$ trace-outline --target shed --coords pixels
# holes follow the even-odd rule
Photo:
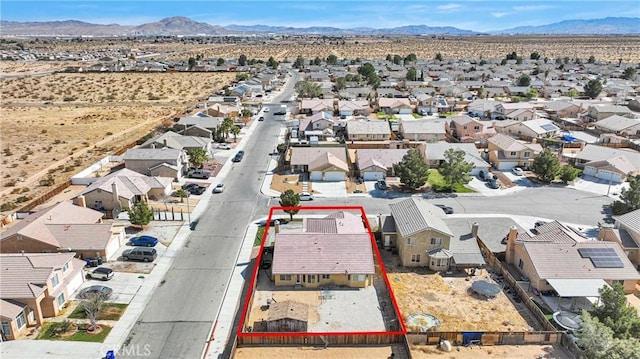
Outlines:
[[[307,328],[309,313],[309,307],[307,304],[291,301],[285,301],[280,303],[272,303],[269,308],[269,312],[267,322],[266,324],[268,332],[306,332]]]

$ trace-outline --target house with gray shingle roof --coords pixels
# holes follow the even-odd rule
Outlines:
[[[188,158],[186,151],[164,147],[160,149],[137,148],[128,150],[123,157],[125,168],[145,175],[174,178],[176,180],[180,180],[188,167]]]
[[[596,122],[592,124],[595,128],[608,133],[613,133],[618,135],[627,136],[633,136],[637,137],[640,136],[640,118],[633,118],[625,117],[618,115],[612,115]]]
[[[383,179],[387,176],[394,176],[393,165],[399,163],[407,153],[409,149],[356,149],[355,153],[357,165],[357,176],[362,178],[366,181]]]
[[[401,120],[399,127],[399,134],[405,139],[412,141],[422,141],[432,143],[446,140],[445,120],[436,119],[438,120],[427,119],[429,120]]]
[[[400,261],[403,266],[422,267],[427,267],[432,270],[445,270],[454,264],[449,250],[453,236],[453,233],[443,220],[444,215],[441,209],[422,199],[412,197],[401,201],[390,204],[391,216],[383,230],[382,235],[385,247],[397,247]]]
[[[25,254],[0,254],[0,320],[2,324],[2,330],[3,340],[14,340],[22,336],[26,331],[28,327],[42,326],[45,318],[57,316],[70,300],[72,295],[84,281],[82,269],[86,263],[74,257],[75,253],[29,253]]]
[[[627,117],[632,117],[633,113],[628,107],[615,105],[603,104],[594,104],[596,105],[589,106],[587,112],[587,117],[592,121],[599,121],[611,116],[616,115]]]
[[[352,141],[386,141],[391,139],[391,129],[388,121],[381,120],[352,120],[347,122],[346,126],[347,140]]]
[[[636,269],[640,270],[640,208],[622,215],[614,216],[615,223],[613,227],[607,226],[602,226],[597,239],[606,241],[615,242],[621,245],[625,253],[628,253],[628,258],[636,267]]]

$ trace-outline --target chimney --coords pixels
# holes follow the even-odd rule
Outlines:
[[[275,220],[274,223],[274,230],[276,234],[279,233],[280,233],[280,222],[279,220]]]
[[[164,148],[167,148],[167,139],[165,139],[167,138],[163,139],[163,142]]]
[[[83,195],[77,196],[79,197],[74,198],[73,203],[77,206],[81,207],[85,207],[86,209],[86,201],[84,196]]]
[[[119,200],[119,196],[118,189],[116,181],[112,182],[112,192],[114,204],[113,205],[114,218],[116,218],[118,213],[120,213],[121,209],[121,204]]]
[[[510,264],[514,264],[515,254],[515,241],[517,237],[518,231],[517,233],[517,229],[515,226],[511,226],[511,227],[507,236],[506,247],[506,262]]]
[[[473,222],[471,231],[473,238],[478,238],[479,223],[477,222]]]

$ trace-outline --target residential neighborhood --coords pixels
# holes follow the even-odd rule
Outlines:
[[[183,357],[225,358],[242,348],[260,347],[267,353],[280,347],[382,346],[395,358],[418,358],[418,347],[461,350],[504,345],[549,345],[566,357],[584,358],[580,330],[615,291],[624,299],[624,306],[640,311],[640,126],[639,77],[623,78],[624,70],[636,65],[602,61],[568,61],[525,54],[512,58],[401,58],[316,59],[300,57],[273,63],[240,64],[240,58],[177,60],[158,54],[152,62],[130,59],[133,49],[118,52],[101,50],[88,55],[97,62],[91,67],[69,66],[64,72],[226,72],[244,75],[171,119],[130,147],[109,155],[73,174],[68,183],[28,206],[3,212],[0,242],[0,292],[3,356],[18,357],[21,342],[88,342],[85,353],[147,345],[177,345],[189,353]],[[182,329],[159,323],[191,323]],[[560,317],[578,317],[571,327]],[[98,306],[92,317],[90,303],[98,299]],[[54,56],[75,58],[74,52]],[[19,56],[2,52],[3,59]]]

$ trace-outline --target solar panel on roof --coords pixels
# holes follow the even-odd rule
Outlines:
[[[595,258],[591,258],[592,264],[593,262],[594,267],[599,268],[622,268],[624,267],[624,263],[618,258],[608,257],[597,257]]]
[[[602,257],[613,257],[618,258],[617,254],[613,248],[579,248],[578,251],[581,256],[581,257],[585,258]]]
[[[553,131],[558,129],[558,127],[552,124],[544,124],[540,126],[540,127],[547,131]]]

